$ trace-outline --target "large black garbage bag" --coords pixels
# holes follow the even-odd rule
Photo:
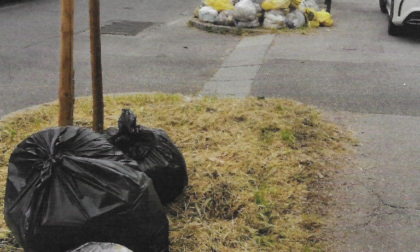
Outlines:
[[[140,170],[147,174],[153,181],[154,187],[163,205],[174,201],[182,192],[184,187],[188,185],[188,179],[185,161],[182,154],[163,130],[159,129],[151,129],[140,125],[136,125],[136,117],[129,109],[123,109],[121,116],[118,121],[118,129],[114,128],[110,128],[105,131],[104,137],[129,157],[137,161]]]
[[[12,153],[9,163],[4,206],[5,221],[26,252],[60,252],[75,248],[88,242],[107,242],[120,244],[136,252],[151,251],[168,251],[168,220],[153,186],[151,179],[137,169],[137,163],[123,154],[100,135],[86,128],[72,127],[62,127],[49,129],[36,133],[20,143]]]

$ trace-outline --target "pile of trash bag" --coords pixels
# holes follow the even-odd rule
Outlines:
[[[217,25],[232,26],[250,28],[262,27],[271,29],[290,28],[297,28],[305,26],[312,27],[326,26],[328,27],[333,25],[332,19],[330,14],[324,10],[321,10],[314,0],[224,0],[203,0],[201,6],[196,9],[193,16],[204,22],[213,23]]]
[[[44,130],[30,136],[17,145],[10,157],[4,202],[4,217],[7,225],[25,251],[36,252],[55,251],[60,252],[69,251],[89,242],[120,244],[130,250],[155,252],[168,251],[169,245],[169,226],[165,211],[155,190],[154,183],[141,169],[136,161],[128,157],[100,134],[86,128],[78,127],[58,127]],[[153,152],[153,148],[159,149],[160,147],[147,147],[149,153]],[[170,162],[167,158],[163,162]]]
[[[188,185],[188,179],[185,161],[182,154],[164,131],[160,129],[151,129],[137,124],[135,114],[128,109],[123,109],[120,117],[118,121],[118,129],[112,127],[107,129],[102,136],[119,149],[130,158],[134,159],[138,164],[139,170],[145,173],[152,180],[156,191],[162,204],[165,205],[174,201],[182,192],[184,187]]]

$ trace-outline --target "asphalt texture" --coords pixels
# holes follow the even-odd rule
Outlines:
[[[114,21],[152,22],[153,24],[134,36],[104,34],[101,38],[104,89],[105,93],[154,91],[192,95],[216,95],[234,97],[259,96],[293,99],[322,109],[326,118],[350,128],[360,142],[355,155],[330,183],[335,204],[331,208],[333,217],[328,226],[333,237],[333,251],[420,251],[420,196],[419,192],[420,170],[420,136],[418,132],[420,91],[418,67],[420,63],[420,37],[412,32],[406,36],[392,37],[387,34],[387,16],[381,13],[377,0],[334,0],[332,6],[333,28],[321,28],[301,34],[297,32],[245,37],[208,33],[185,25],[199,4],[200,0],[166,1],[102,0],[101,5],[101,26],[110,25]],[[17,110],[58,99],[60,2],[55,0],[32,0],[0,8],[0,117]],[[76,96],[90,95],[91,89],[87,1],[76,1],[74,48]]]

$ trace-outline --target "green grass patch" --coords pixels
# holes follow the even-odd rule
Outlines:
[[[137,122],[145,126],[164,129],[185,156],[190,184],[174,204],[167,206],[167,216],[170,222],[170,233],[171,251],[322,251],[323,243],[318,231],[327,217],[312,211],[317,192],[309,192],[309,188],[320,179],[320,173],[325,181],[338,169],[337,161],[348,152],[353,140],[349,134],[339,126],[323,120],[316,109],[289,100],[249,98],[245,99],[189,98],[179,95],[157,93],[104,97],[105,127],[116,126],[122,108],[130,108],[137,116]],[[15,146],[28,136],[44,128],[57,126],[58,106],[56,102],[28,111],[16,113],[0,122],[0,196],[3,201],[8,161]],[[90,127],[92,119],[92,102],[90,98],[81,98],[76,100],[74,120],[76,125]],[[21,251],[0,215],[0,252]],[[4,212],[0,201],[0,213]]]

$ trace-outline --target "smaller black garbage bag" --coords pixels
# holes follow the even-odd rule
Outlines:
[[[150,179],[144,173],[137,170],[137,163],[118,150],[99,134],[89,129],[77,127],[60,127],[45,130],[34,134],[23,141],[17,146],[10,157],[4,204],[5,222],[26,252],[64,252],[90,242],[106,242],[120,244],[136,252],[151,251],[168,251],[168,220]]]
[[[129,109],[123,109],[120,117],[118,121],[118,129],[114,128],[109,128],[105,131],[104,136],[111,143],[132,159],[136,160],[140,170],[148,175],[153,181],[154,187],[163,205],[174,201],[182,192],[184,187],[188,185],[188,179],[185,161],[182,154],[163,130],[159,129],[151,129],[140,125],[136,125],[136,117]]]
[[[134,252],[122,246],[117,244],[109,243],[101,243],[91,242],[93,243],[89,243],[85,244],[74,250],[68,251],[71,252]]]

